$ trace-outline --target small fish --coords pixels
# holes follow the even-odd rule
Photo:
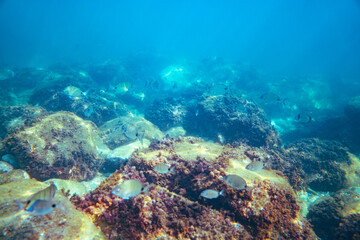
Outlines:
[[[54,197],[57,189],[53,182],[51,182],[50,186],[44,189],[39,191],[34,194],[28,199],[26,203],[22,202],[17,202],[19,211],[23,210],[33,215],[44,215],[52,212],[53,209],[57,207],[58,206],[51,201]]]
[[[172,111],[173,115],[177,116],[181,113],[180,112],[178,105],[177,107],[174,107],[176,108]]]
[[[137,138],[140,142],[142,146],[143,144],[143,140],[145,133],[145,129],[141,127],[140,126],[137,130],[136,135]]]
[[[247,187],[246,182],[243,178],[237,175],[228,175],[223,178],[226,183],[231,187],[236,189],[239,190],[245,189]]]
[[[20,167],[18,166],[19,164],[16,158],[16,157],[11,154],[6,154],[2,156],[1,160],[10,164],[15,168],[16,168]]]
[[[63,91],[63,93],[69,97],[71,99],[75,99],[73,100],[79,99],[85,96],[85,97],[87,96],[87,92],[83,92],[78,88],[73,86],[70,86],[66,87]]]
[[[159,164],[156,164],[153,168],[155,171],[161,174],[165,174],[169,173],[172,169],[167,165],[162,163],[157,163]]]
[[[263,100],[265,104],[272,104],[281,102],[282,99],[276,94],[271,92],[269,92],[262,94],[259,98]]]
[[[0,161],[0,174],[2,173],[6,173],[11,171],[13,170],[13,166],[9,163],[4,161]]]
[[[264,165],[264,163],[260,161],[255,161],[250,163],[245,167],[247,170],[254,171],[258,171],[262,169],[263,169]]]
[[[199,114],[199,110],[197,109],[195,114],[196,118]]]
[[[31,209],[33,204],[34,204],[39,200],[45,201],[49,201],[50,202],[54,197],[57,190],[57,189],[53,182],[48,187],[44,189],[39,191],[34,194],[28,199],[26,203],[25,210],[28,211],[28,209]]]
[[[115,86],[114,89],[116,92],[116,93],[120,94],[124,94],[130,91],[131,87],[131,83],[129,82],[121,82]]]
[[[124,123],[121,127],[121,129],[125,136],[130,139],[133,140],[137,139],[138,135],[137,137],[137,131],[136,126],[133,125],[128,123]]]
[[[225,142],[225,139],[222,134],[218,133],[217,138],[218,136],[218,141],[222,144],[226,143]]]
[[[205,198],[210,199],[215,199],[219,197],[221,195],[223,195],[224,191],[223,189],[221,192],[219,192],[215,190],[209,189],[205,189],[207,190],[202,191],[200,195]]]
[[[312,117],[310,115],[304,114],[299,113],[299,114],[296,115],[294,119],[298,121],[298,122],[302,122],[307,123],[305,122],[310,122],[312,121]]]
[[[125,180],[124,182],[116,186],[112,191],[113,194],[125,200],[127,200],[133,197],[135,197],[139,194],[144,191],[144,187],[142,183],[140,181],[136,180]]]
[[[84,110],[84,114],[86,117],[90,117],[94,111],[94,109],[93,105],[91,105],[87,106]]]
[[[26,212],[32,215],[37,216],[45,215],[51,213],[54,209],[59,207],[57,204],[51,201],[43,200],[37,200],[32,204],[31,203],[30,207],[26,208],[25,209]]]

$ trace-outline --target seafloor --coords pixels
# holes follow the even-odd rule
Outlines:
[[[325,77],[315,76],[304,78],[275,79],[252,67],[228,62],[218,58],[172,65],[165,59],[137,56],[129,59],[71,66],[60,64],[46,68],[16,68],[1,65],[0,74],[0,213],[0,239],[360,239],[360,162],[357,156],[360,151],[359,137],[360,96],[349,99],[344,95],[333,96],[336,91]],[[47,187],[50,181],[54,182],[58,190],[53,200],[59,207],[48,214],[35,215],[31,210],[18,209],[19,202],[26,202],[35,193]],[[126,180],[139,180],[146,190],[127,200],[114,194],[113,189]],[[240,175],[246,182],[246,188],[237,189],[224,180],[226,175]],[[216,199],[204,198],[201,193],[208,188],[222,193]],[[154,167],[160,163],[168,165],[170,171],[160,172]],[[250,168],[248,164],[259,161],[263,163],[258,168]],[[342,106],[345,114],[334,114]]]

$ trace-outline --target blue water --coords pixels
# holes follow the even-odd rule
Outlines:
[[[97,134],[94,150],[102,157],[88,165],[97,167],[81,170],[91,170],[90,179],[99,171],[107,176],[126,164],[136,147],[141,151],[158,147],[171,148],[172,137],[193,136],[223,145],[230,144],[235,148],[243,144],[268,150],[269,156],[262,167],[282,171],[296,191],[303,188],[309,192],[302,197],[315,202],[311,195],[329,196],[337,191],[344,191],[348,188],[357,194],[359,171],[348,166],[348,152],[360,155],[360,0],[331,1],[327,0],[228,0],[224,1],[206,0],[160,1],[88,0],[0,0],[0,158],[16,167],[33,171],[30,176],[43,181],[53,177],[69,178],[74,164],[91,154],[73,151],[71,155],[73,159],[60,160],[44,171],[26,158],[47,161],[47,156],[35,157],[37,149],[28,153],[22,144],[28,144],[39,136],[31,136],[32,130],[26,132],[31,137],[22,141],[15,133],[38,123],[43,118],[57,112],[72,119],[74,113],[83,119],[92,121],[97,128],[87,127]],[[51,156],[63,156],[66,147],[62,146],[61,134],[57,135],[51,132],[44,134],[45,150],[51,150]],[[325,232],[316,232],[321,237],[327,234],[325,222]],[[67,175],[62,166],[71,169]],[[199,201],[196,194],[189,199]],[[324,227],[315,223],[313,229]],[[173,175],[174,167],[167,170]],[[47,139],[50,135],[60,139]],[[63,125],[72,127],[74,123]],[[251,152],[244,154],[250,158]]]
[[[334,1],[288,1],[284,0],[270,1],[160,1],[81,1],[40,0],[36,1],[20,0],[2,0],[0,7],[0,62],[20,66],[44,66],[59,62],[74,63],[90,61],[103,61],[107,59],[121,57],[141,52],[165,55],[175,59],[201,59],[207,57],[216,56],[248,63],[260,68],[269,73],[298,74],[318,73],[337,74],[344,76],[358,76],[360,72],[360,4],[357,0]]]

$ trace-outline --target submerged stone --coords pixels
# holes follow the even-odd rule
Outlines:
[[[97,134],[96,126],[91,122],[83,120],[74,114],[69,112],[58,112],[45,117],[41,119],[33,125],[10,135],[5,140],[6,146],[10,152],[12,152],[19,161],[20,167],[28,172],[30,176],[42,180],[46,180],[54,177],[63,179],[82,180],[91,179],[98,171],[103,163],[103,159],[96,150],[97,143],[102,141]]]

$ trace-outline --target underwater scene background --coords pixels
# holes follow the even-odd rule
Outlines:
[[[355,0],[333,1],[238,0],[220,1],[116,1],[0,0],[0,239],[360,239],[360,2]]]

